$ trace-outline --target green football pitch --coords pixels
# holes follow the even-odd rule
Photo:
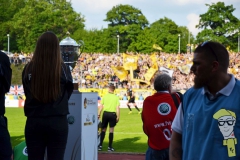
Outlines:
[[[133,113],[129,115],[128,112],[129,110],[124,108],[120,110],[120,120],[116,126],[114,130],[114,135],[113,148],[114,146],[116,152],[127,152],[144,153],[147,149],[147,136],[143,133],[142,126],[141,116],[138,114],[137,110],[133,108]],[[8,120],[8,127],[10,134],[11,138],[11,142],[13,147],[21,142],[25,140],[24,133],[24,128],[26,120],[26,118],[24,114],[23,108],[6,108],[6,112],[5,116],[7,116]],[[107,151],[108,143],[108,129],[107,131],[103,145],[103,151]]]

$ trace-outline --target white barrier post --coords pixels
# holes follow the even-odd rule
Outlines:
[[[97,160],[98,158],[98,149],[97,151],[98,143],[98,118],[97,114],[98,110],[98,98],[97,93],[92,92],[82,93],[81,93],[76,90],[75,89],[69,101],[69,110],[70,114],[68,116],[69,129],[68,138],[66,149],[65,153],[64,160]]]

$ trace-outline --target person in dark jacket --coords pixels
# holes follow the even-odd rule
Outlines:
[[[10,61],[8,56],[4,53],[0,51],[0,160],[10,160],[12,155],[12,149],[10,140],[10,136],[7,127],[7,118],[4,116],[5,112],[5,93],[7,93],[9,91],[11,83],[12,71],[12,70],[10,67]]]
[[[54,33],[49,31],[44,33],[39,37],[32,59],[25,67],[22,74],[22,81],[26,98],[24,106],[24,112],[26,117],[27,117],[25,129],[25,138],[28,149],[28,160],[44,160],[45,149],[47,148],[47,157],[51,160],[63,160],[65,150],[67,141],[68,129],[67,114],[69,114],[68,101],[72,93],[73,89],[72,77],[69,68],[64,63],[60,52],[59,41]]]

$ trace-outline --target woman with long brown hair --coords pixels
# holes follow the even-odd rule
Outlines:
[[[73,88],[72,77],[69,68],[64,63],[60,52],[59,41],[56,35],[52,32],[49,31],[44,33],[39,37],[32,59],[25,67],[22,74],[22,80],[26,98],[24,108],[25,115],[27,118],[25,129],[25,137],[28,150],[28,160],[43,160],[46,149],[47,151],[48,160],[61,160],[63,159],[67,141],[68,129],[67,114],[69,114],[68,105],[68,100],[72,94]]]

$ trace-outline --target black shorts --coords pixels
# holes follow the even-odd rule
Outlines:
[[[128,103],[135,103],[135,96],[134,98],[130,98],[128,101]]]
[[[114,127],[115,126],[117,122],[116,121],[117,116],[115,112],[110,112],[104,111],[102,117],[102,128],[107,128],[108,124],[108,122],[110,127]]]

